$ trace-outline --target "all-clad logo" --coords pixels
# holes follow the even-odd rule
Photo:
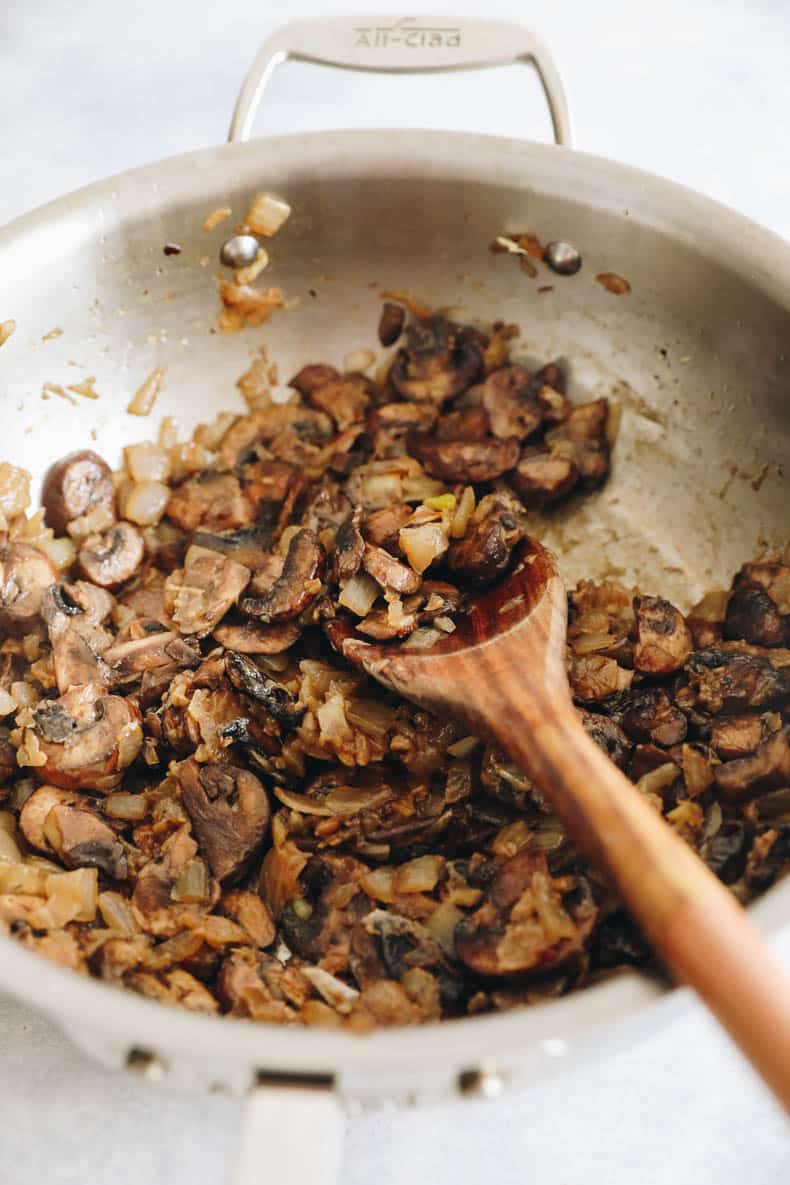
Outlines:
[[[410,49],[439,48],[456,48],[461,46],[462,38],[460,27],[416,24],[416,18],[403,18],[390,26],[372,26],[358,27],[354,29],[355,39],[353,46],[384,49],[396,46]]]

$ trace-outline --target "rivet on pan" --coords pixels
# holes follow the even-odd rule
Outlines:
[[[220,249],[219,257],[222,264],[230,268],[238,269],[246,267],[253,263],[258,255],[259,245],[257,238],[249,234],[237,234],[226,240]]]
[[[563,241],[555,241],[548,244],[544,253],[544,260],[552,270],[561,275],[572,275],[579,271],[582,265],[582,258],[580,252],[570,243]]]
[[[126,1060],[126,1068],[132,1072],[151,1081],[160,1081],[164,1076],[167,1070],[167,1064],[161,1056],[151,1051],[138,1047],[134,1047],[128,1052]]]
[[[457,1083],[459,1092],[466,1097],[490,1100],[500,1097],[504,1089],[504,1082],[502,1077],[493,1067],[478,1067],[463,1071],[459,1074]]]

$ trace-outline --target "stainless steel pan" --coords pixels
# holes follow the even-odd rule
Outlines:
[[[573,394],[608,394],[624,411],[613,479],[600,495],[551,532],[568,580],[612,571],[682,602],[723,581],[760,548],[785,544],[788,534],[790,247],[771,234],[703,197],[628,167],[558,147],[469,134],[421,131],[345,131],[247,140],[263,87],[276,65],[289,57],[354,69],[399,72],[462,69],[519,61],[537,66],[560,145],[570,140],[565,98],[551,59],[535,37],[516,26],[437,20],[358,20],[290,25],[264,46],[241,93],[228,144],[137,169],[59,200],[0,231],[0,320],[12,316],[19,326],[0,354],[4,455],[40,475],[52,458],[89,442],[112,461],[123,444],[155,433],[160,415],[175,414],[184,429],[238,403],[233,382],[263,340],[283,377],[314,358],[340,361],[350,348],[373,345],[378,287],[411,290],[435,306],[449,305],[470,319],[506,318],[523,326],[518,348],[526,359],[567,358]],[[95,1057],[182,1085],[253,1093],[240,1182],[263,1172],[256,1142],[267,1128],[266,1166],[283,1181],[332,1179],[341,1104],[414,1103],[460,1093],[494,1094],[633,1036],[682,997],[635,973],[623,973],[591,989],[532,1009],[365,1037],[269,1027],[178,1012],[60,970],[4,939],[0,944],[0,986],[44,1011]],[[263,328],[227,338],[213,332],[218,303],[212,277],[223,232],[200,230],[207,211],[228,203],[238,219],[262,187],[286,195],[295,212],[275,242],[269,276],[295,303]],[[584,266],[574,278],[546,274],[531,282],[511,259],[487,250],[495,234],[526,229],[577,246]],[[167,367],[166,386],[150,421],[131,418],[123,411],[137,385],[158,364]],[[772,934],[790,925],[790,880],[757,903],[754,920]],[[43,382],[64,384],[94,374],[99,402],[40,401]],[[285,1141],[296,1110],[313,1139],[296,1138],[275,1170],[273,1134]],[[602,271],[627,277],[631,293],[616,297],[594,279]],[[182,254],[165,258],[162,247],[175,240]]]

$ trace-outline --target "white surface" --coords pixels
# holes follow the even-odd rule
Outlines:
[[[765,1185],[790,1180],[790,1144],[779,1112],[713,1025],[697,1008],[631,1051],[496,1104],[472,1104],[412,1113],[355,1116],[348,1125],[343,1185],[521,1183],[550,1181],[554,1185]],[[790,237],[790,74],[787,70],[790,10],[785,0],[696,0],[668,0],[648,8],[632,0],[569,0],[552,6],[506,0],[462,1],[454,11],[524,19],[549,39],[569,87],[578,146],[649,168],[709,193]],[[227,0],[218,4],[141,0],[128,5],[96,0],[5,0],[0,5],[0,95],[3,135],[0,175],[0,221],[110,171],[222,139],[243,71],[265,33],[284,20],[313,12],[342,11],[343,5]],[[89,1181],[110,1185],[215,1185],[224,1180],[238,1132],[239,1106],[224,1098],[177,1095],[95,1068],[45,1023],[15,1003],[0,1000],[0,1182],[16,1185]],[[429,125],[544,136],[547,126],[536,89],[519,69],[464,78],[375,79],[288,66],[277,75],[261,120],[261,131],[352,125]]]

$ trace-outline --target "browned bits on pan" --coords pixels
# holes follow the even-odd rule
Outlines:
[[[395,343],[402,333],[405,321],[405,310],[402,306],[386,300],[383,305],[378,327],[378,336],[381,346],[388,347]]]
[[[100,506],[112,512],[113,504],[113,482],[110,468],[98,455],[89,450],[81,450],[66,457],[50,468],[45,477],[42,498],[47,524],[58,534],[62,534],[71,521]]]
[[[366,638],[396,646],[430,646],[456,629],[477,591],[505,574],[530,524],[529,510],[587,494],[609,477],[612,416],[607,400],[572,401],[560,362],[529,370],[517,360],[516,327],[497,321],[490,331],[464,326],[394,294],[381,340],[404,333],[395,362],[370,381],[361,372],[367,351],[347,355],[348,374],[316,361],[297,372],[286,403],[269,392],[276,379],[260,358],[244,380],[249,415],[221,414],[181,444],[167,421],[157,443],[128,448],[117,475],[92,454],[75,454],[49,473],[70,539],[54,541],[29,519],[26,475],[4,466],[0,579],[0,798],[0,930],[60,963],[170,1005],[282,1024],[321,1025],[358,1032],[525,1005],[561,994],[617,966],[651,960],[648,943],[574,849],[546,799],[501,752],[373,684],[345,658]],[[585,730],[743,902],[790,870],[790,566],[770,556],[742,567],[730,589],[713,590],[689,612],[613,581],[582,581],[569,595],[566,673]],[[142,481],[156,482],[168,513],[140,528],[124,518]],[[519,235],[513,245],[529,261],[543,247]],[[82,503],[86,471],[106,493]]]
[[[112,589],[118,587],[135,575],[143,560],[144,544],[140,532],[129,523],[121,522],[110,527],[105,532],[88,535],[81,543],[78,554],[78,566],[83,577],[102,588]]]
[[[631,286],[628,280],[615,273],[606,272],[596,275],[596,281],[602,285],[608,291],[616,295],[626,294],[631,290]]]

